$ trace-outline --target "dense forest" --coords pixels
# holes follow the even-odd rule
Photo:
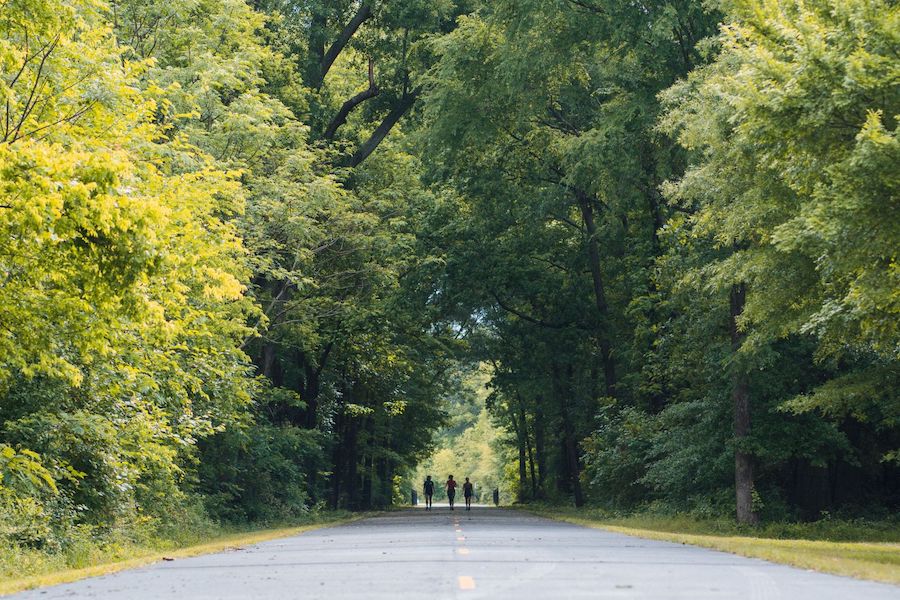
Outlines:
[[[496,438],[492,452],[517,499],[736,516],[738,522],[888,514],[900,505],[900,148],[900,5],[889,0],[0,0],[0,536],[2,543],[54,550],[80,538],[206,522],[284,522],[319,507],[362,509],[390,505],[419,485],[411,476],[466,404],[479,406],[465,426]]]

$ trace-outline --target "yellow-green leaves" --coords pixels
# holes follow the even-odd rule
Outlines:
[[[666,93],[665,99],[674,106],[663,123],[686,147],[698,150],[698,160],[670,196],[700,203],[701,209],[692,219],[695,232],[712,236],[723,247],[744,247],[743,274],[720,272],[723,284],[742,276],[753,282],[745,316],[751,335],[769,339],[800,331],[817,334],[828,353],[839,352],[848,345],[866,347],[896,359],[900,309],[896,263],[900,224],[898,206],[896,115],[900,113],[900,96],[896,84],[900,69],[895,55],[897,7],[885,2],[864,0],[805,3],[792,0],[734,3],[729,24],[722,30],[723,52],[713,65],[694,72],[688,82]]]
[[[130,301],[135,283],[154,266],[157,256],[152,228],[159,208],[139,195],[148,167],[137,162],[132,146],[149,135],[145,120],[149,106],[135,89],[134,68],[122,62],[110,28],[102,19],[102,5],[94,2],[48,2],[12,4],[4,8],[5,25],[0,54],[4,68],[0,90],[6,101],[0,111],[0,234],[4,251],[0,257],[0,326],[0,389],[16,370],[28,376],[43,374],[64,378],[77,386],[83,377],[77,364],[109,350],[108,328]]]
[[[250,335],[255,309],[245,294],[249,273],[246,252],[232,219],[245,209],[239,161],[213,155],[219,141],[241,155],[251,144],[232,142],[260,122],[271,122],[285,110],[265,107],[256,90],[259,65],[268,52],[253,40],[221,40],[221,29],[251,37],[263,20],[242,1],[143,4],[130,14],[122,4],[85,0],[6,2],[0,20],[0,202],[0,394],[3,438],[37,450],[66,477],[56,481],[69,503],[86,505],[93,518],[177,502],[184,467],[198,439],[245,417],[254,385],[239,343]],[[225,99],[239,87],[242,104],[259,115],[234,115],[230,127],[209,127],[225,109]],[[124,32],[115,28],[127,16],[142,16],[156,28]],[[18,455],[9,458],[19,471],[45,481],[36,466]],[[193,54],[218,65],[216,72],[197,78],[204,65],[190,61]]]
[[[851,371],[786,404],[795,413],[818,409],[835,419],[847,415],[888,428],[898,421],[898,406],[878,390],[893,389],[900,352],[900,275],[897,264],[900,241],[900,155],[896,117],[900,112],[900,63],[896,59],[898,5],[880,0],[825,0],[807,3],[797,0],[747,0],[728,4],[730,17],[721,34],[722,51],[715,61],[665,93],[663,99],[670,107],[662,126],[695,154],[692,165],[679,183],[666,189],[671,200],[695,210],[683,228],[716,251],[699,260],[694,274],[720,290],[740,281],[748,283],[747,302],[739,324],[749,334],[741,353],[764,365],[771,345],[788,337],[814,339],[820,361],[841,359]]]
[[[48,469],[41,464],[40,456],[34,452],[27,450],[16,450],[5,444],[0,444],[0,491],[4,488],[12,488],[21,491],[37,491],[45,489],[57,493],[56,482]]]

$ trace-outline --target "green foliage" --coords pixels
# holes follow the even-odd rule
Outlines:
[[[827,511],[861,514],[897,508],[899,274],[897,5],[883,0],[681,0],[639,4],[600,0],[397,1],[243,0],[8,0],[0,18],[0,541],[25,563],[40,554],[78,565],[109,548],[176,536],[175,523],[206,532],[212,520],[273,522],[300,517],[317,505],[362,509],[390,504],[428,468],[439,482],[449,471],[516,500],[555,499],[721,515],[731,512],[736,456],[752,463],[754,509],[765,518],[815,518]]]
[[[474,486],[475,502],[492,504],[492,492],[498,488],[505,503],[516,497],[515,483],[507,476],[506,469],[510,461],[509,445],[504,442],[505,432],[493,423],[485,406],[486,391],[485,384],[490,372],[482,368],[465,374],[459,397],[450,399],[451,418],[447,426],[438,433],[436,447],[431,455],[419,465],[408,483],[422,497],[422,483],[429,474],[435,482],[435,499],[442,502],[446,497],[443,483],[451,473],[460,483],[468,476]]]
[[[4,487],[4,521],[31,525],[11,536],[20,542],[60,551],[81,536],[112,536],[120,528],[139,530],[192,511],[191,482],[196,440],[243,419],[255,386],[238,343],[251,333],[246,321],[257,312],[244,290],[250,271],[232,217],[242,210],[242,192],[235,174],[184,133],[176,133],[164,114],[170,109],[193,111],[199,100],[190,106],[182,86],[158,77],[167,60],[184,61],[174,40],[187,19],[202,24],[201,14],[168,4],[158,30],[141,34],[170,39],[168,59],[119,43],[127,32],[114,17],[130,9],[99,2],[12,3],[5,8],[0,58],[4,65],[0,88],[5,98],[4,135],[0,148],[0,234],[3,238],[0,352],[0,436],[23,453],[36,450],[59,495]],[[217,48],[229,63],[242,43]],[[211,2],[206,13],[224,18],[226,8]],[[188,43],[202,42],[198,31],[191,31]],[[210,25],[206,39],[219,39],[218,31]],[[247,18],[255,14],[242,3]]]
[[[286,426],[275,426],[263,422],[239,431],[228,430],[211,437],[202,444],[200,475],[206,504],[210,514],[219,519],[238,523],[247,522],[274,523],[285,522],[303,515],[308,510],[307,469],[311,458],[314,463],[321,463],[321,436],[314,431]]]
[[[896,506],[896,467],[885,461],[896,457],[896,246],[896,155],[896,6],[881,2],[746,1],[717,3],[677,2],[642,6],[596,1],[484,3],[453,31],[428,43],[437,60],[428,71],[423,127],[417,133],[431,178],[451,191],[430,222],[441,250],[431,293],[441,317],[469,332],[477,359],[494,361],[492,410],[523,457],[518,486],[534,495],[597,501],[616,507],[659,505],[719,515],[732,510],[736,454],[749,455],[755,466],[754,506],[765,518],[811,518],[827,507]],[[735,435],[733,397],[738,389],[750,399],[749,434]],[[730,306],[729,291],[739,283],[747,290],[746,305]]]
[[[709,284],[724,286],[743,279],[751,288],[741,323],[748,333],[748,353],[774,340],[798,332],[816,337],[821,358],[871,352],[894,364],[898,358],[897,240],[900,232],[896,209],[898,178],[890,165],[897,162],[896,115],[900,112],[895,47],[898,9],[889,3],[868,1],[803,3],[787,0],[775,2],[739,2],[729,5],[729,19],[721,37],[722,50],[717,59],[665,93],[664,99],[670,108],[662,125],[699,156],[682,180],[668,192],[676,203],[697,208],[689,218],[688,233],[720,248],[737,248],[736,252],[700,267]],[[885,419],[894,420],[893,408],[870,395],[859,395],[853,409],[858,413],[888,409]],[[813,407],[812,398],[826,402],[834,396],[820,394],[794,406]],[[825,410],[835,413],[837,406],[821,405]],[[878,378],[883,369],[867,371]]]

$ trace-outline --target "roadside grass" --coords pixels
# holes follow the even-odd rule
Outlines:
[[[579,509],[529,505],[521,508],[538,515],[586,526],[644,538],[699,546],[822,572],[896,584],[900,584],[900,528],[897,521],[826,520],[810,523],[772,523],[754,527],[741,527],[726,519],[705,520],[684,515],[649,515],[615,516],[596,509]]]
[[[124,542],[82,542],[63,552],[52,553],[20,548],[0,548],[0,596],[35,588],[70,582],[142,566],[163,560],[183,558],[235,549],[269,540],[292,536],[318,528],[350,522],[370,516],[375,513],[328,512],[315,515],[303,524],[260,529],[242,528],[218,528],[205,534],[189,533],[177,539],[155,539],[141,543]]]

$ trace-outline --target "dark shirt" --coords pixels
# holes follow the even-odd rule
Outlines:
[[[467,482],[463,484],[463,489],[465,497],[466,496],[471,496],[473,493],[473,484],[469,482]]]
[[[433,495],[434,489],[434,482],[430,480],[426,480],[424,483],[424,491],[426,495]]]

